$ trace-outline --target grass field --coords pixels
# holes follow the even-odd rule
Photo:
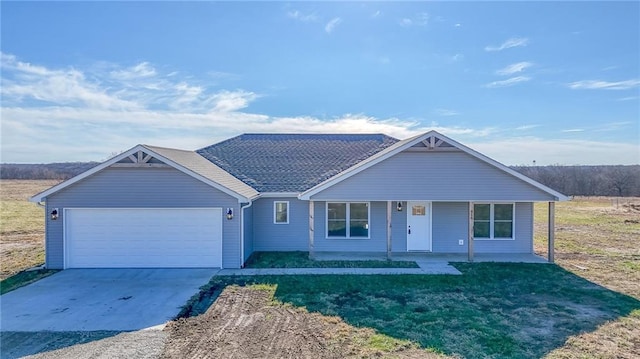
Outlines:
[[[640,299],[640,198],[615,199],[604,197],[580,197],[568,202],[556,203],[556,262],[567,270],[610,289],[633,296]],[[536,234],[534,244],[536,252],[546,256],[547,208],[546,204],[536,204],[535,210]]]
[[[60,181],[42,180],[0,180],[0,281],[21,271],[44,263],[44,212],[43,208],[34,203],[28,202],[28,198],[58,183]]]
[[[466,275],[458,276],[325,277],[312,280],[308,277],[282,277],[262,278],[261,282],[277,285],[275,299],[323,313],[339,316],[352,325],[371,328],[397,339],[407,339],[423,347],[450,355],[457,354],[474,357],[629,358],[640,358],[640,199],[578,198],[570,202],[558,203],[556,207],[556,259],[558,266],[505,264],[455,264]],[[0,181],[0,278],[4,279],[23,270],[43,263],[43,209],[35,204],[27,202],[28,197],[53,185],[55,181],[4,181]],[[536,224],[535,251],[542,255],[546,255],[546,204],[536,205],[535,220]]]

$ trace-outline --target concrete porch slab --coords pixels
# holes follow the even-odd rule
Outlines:
[[[411,261],[427,263],[452,262],[468,262],[468,257],[466,253],[441,253],[419,252],[396,252],[391,255],[391,261]],[[506,253],[476,253],[474,256],[474,262],[497,262],[520,263],[548,263],[546,258],[530,253],[518,253],[514,254]],[[315,252],[315,259],[320,261],[337,260],[387,260],[386,253],[374,252]]]

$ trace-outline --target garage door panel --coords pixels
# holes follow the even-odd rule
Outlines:
[[[136,253],[143,253],[146,255],[166,255],[169,251],[171,256],[175,256],[182,255],[193,256],[194,253],[205,252],[207,249],[202,247],[201,243],[194,241],[168,244],[162,247],[150,246],[146,242],[132,241],[126,248],[132,253],[127,256],[132,256]],[[79,255],[90,256],[123,256],[122,250],[116,245],[105,242],[95,242],[95,244],[87,243],[79,244],[73,247],[74,251],[72,253],[76,259]],[[91,253],[90,255],[82,253]]]
[[[88,257],[78,256],[74,261],[77,268],[161,268],[165,267],[186,268],[194,268],[203,267],[193,264],[203,260],[212,262],[216,260],[216,256],[184,256],[178,260],[173,260],[169,263],[165,255],[134,255],[126,258],[114,258],[110,256],[94,256]],[[138,263],[146,263],[142,266],[131,267],[131,262]]]
[[[222,208],[192,209],[108,209],[65,209],[65,247],[67,268],[113,267],[222,267]]]

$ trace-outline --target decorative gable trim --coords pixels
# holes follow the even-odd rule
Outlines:
[[[430,131],[399,142],[359,163],[300,194],[298,199],[305,200],[311,200],[311,197],[334,185],[339,183],[401,152],[406,151],[432,152],[441,151],[462,151],[515,177],[545,192],[554,197],[556,201],[567,201],[568,197],[532,179],[521,174],[494,160],[435,131]]]
[[[136,153],[132,154],[113,164],[108,167],[138,168],[142,167],[147,168],[151,167],[160,168],[167,168],[172,167],[161,161],[157,160],[156,156],[148,151],[138,150]]]
[[[235,198],[240,202],[249,202],[254,198],[248,198],[233,191],[228,188],[221,185],[157,153],[143,145],[138,145],[80,174],[51,188],[33,196],[29,200],[32,202],[43,202],[49,196],[82,180],[109,167],[146,168],[154,167],[167,168],[173,168],[190,176]]]

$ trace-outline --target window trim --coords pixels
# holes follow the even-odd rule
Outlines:
[[[290,206],[289,201],[274,201],[273,210],[274,208],[273,215],[273,223],[277,225],[282,225],[289,224],[290,208]],[[278,222],[277,219],[278,210],[277,209],[278,204],[280,204],[282,203],[286,204],[286,221],[284,222]]]
[[[371,238],[371,207],[370,202],[354,201],[347,201],[343,202],[333,201],[326,201],[325,204],[325,239],[334,239],[343,240],[347,239],[362,240]],[[346,204],[346,216],[345,220],[346,230],[346,236],[343,237],[339,236],[329,236],[329,217],[328,210],[329,204]],[[350,229],[350,223],[351,219],[350,212],[350,204],[366,204],[367,208],[367,237],[361,236],[355,237],[351,236]]]
[[[486,205],[490,205],[490,209],[489,230],[490,237],[477,237],[476,238],[474,234],[474,240],[485,241],[493,240],[498,241],[504,241],[502,240],[511,241],[516,240],[515,232],[516,228],[516,202],[473,202],[474,206],[474,226],[476,221],[475,216],[475,205]],[[497,204],[508,204],[512,205],[512,228],[511,232],[512,236],[508,238],[494,238],[495,213],[494,206]]]

